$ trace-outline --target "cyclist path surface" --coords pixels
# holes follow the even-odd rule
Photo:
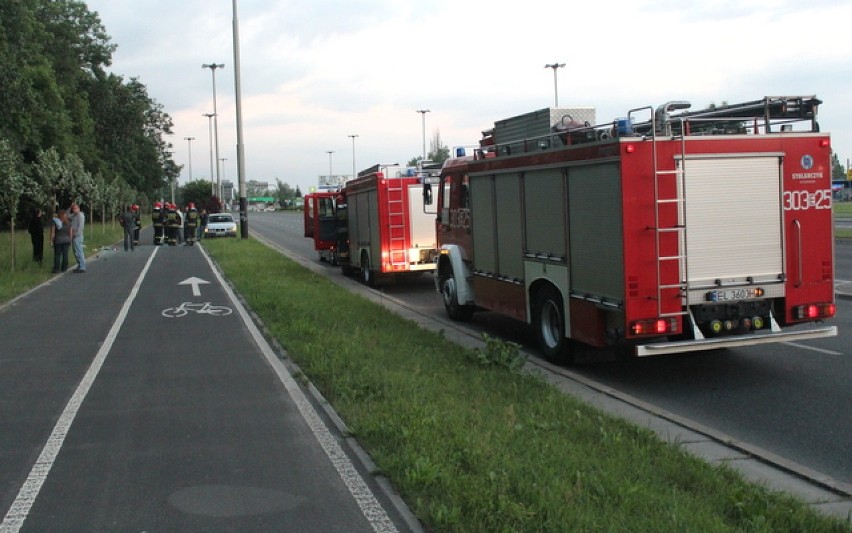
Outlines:
[[[105,251],[89,263],[86,274],[64,273],[0,309],[0,517],[4,517],[0,531],[369,531],[406,530],[392,501],[358,461],[350,460],[351,451],[312,396],[304,393],[259,334],[200,246],[154,247],[148,243],[131,252]]]

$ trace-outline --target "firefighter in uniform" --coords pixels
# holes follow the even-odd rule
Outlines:
[[[187,207],[186,217],[184,222],[185,226],[184,235],[186,244],[192,246],[196,240],[196,233],[200,216],[193,202],[190,202]]]
[[[164,243],[164,216],[162,203],[158,201],[154,203],[154,206],[152,216],[152,220],[154,231],[154,245],[159,245]]]
[[[134,246],[138,246],[139,242],[139,236],[141,228],[141,215],[139,211],[139,207],[137,204],[133,204],[131,208],[133,213],[135,217],[135,226],[134,230],[133,235]]]
[[[165,225],[167,242],[169,246],[176,246],[178,238],[178,233],[180,229],[180,221],[176,206],[175,204],[167,203],[166,206]]]

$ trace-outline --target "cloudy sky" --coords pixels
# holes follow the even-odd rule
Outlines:
[[[606,1],[504,0],[238,0],[246,179],[286,182],[307,192],[329,169],[329,149],[333,174],[352,174],[353,152],[357,171],[377,163],[404,163],[422,153],[424,108],[427,144],[437,132],[446,146],[473,145],[494,121],[554,105],[554,78],[548,63],[566,63],[558,72],[559,106],[594,106],[600,123],[625,115],[628,109],[686,99],[698,109],[711,103],[751,101],[769,95],[818,95],[824,102],[820,109],[821,130],[831,132],[833,147],[843,162],[852,157],[852,49],[849,45],[852,3],[847,0],[612,0]],[[117,48],[111,71],[126,78],[137,77],[174,120],[174,159],[184,166],[181,183],[189,179],[189,148],[194,179],[211,177],[209,122],[202,114],[213,112],[212,74],[202,63],[224,63],[216,73],[219,143],[223,179],[237,181],[232,0],[87,0],[90,9],[97,12]]]

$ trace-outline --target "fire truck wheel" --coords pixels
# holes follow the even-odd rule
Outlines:
[[[546,286],[535,293],[534,304],[534,318],[533,325],[539,345],[547,360],[556,364],[564,364],[573,363],[569,342],[565,337],[564,310],[561,294],[552,286]]]
[[[368,286],[374,286],[375,282],[374,278],[373,273],[370,268],[370,262],[368,256],[366,252],[362,252],[361,257],[361,265],[362,281]]]
[[[441,276],[440,283],[441,292],[447,315],[453,320],[461,321],[465,321],[470,319],[473,313],[473,307],[459,304],[457,294],[455,279],[450,275],[449,277]]]

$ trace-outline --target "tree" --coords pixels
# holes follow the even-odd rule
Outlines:
[[[0,188],[0,215],[8,215],[10,219],[11,233],[11,248],[12,254],[11,269],[14,273],[16,266],[16,254],[15,223],[21,198],[26,194],[30,192],[33,186],[32,182],[21,170],[21,158],[12,148],[7,139],[0,139],[0,175],[3,179],[4,186]]]
[[[295,199],[302,196],[301,192],[298,186],[294,189],[287,183],[283,183],[276,177],[277,188],[273,193],[273,195],[280,206],[287,208],[292,207],[295,203]]]
[[[832,151],[831,157],[832,177],[832,181],[847,181],[847,173],[844,165],[840,162],[839,158],[836,153]]]
[[[62,171],[62,164],[59,153],[55,148],[51,147],[38,153],[34,167],[34,172],[39,185],[50,202],[50,212],[55,211],[60,201],[60,195],[67,190],[67,184],[64,182],[65,176]]]
[[[0,124],[0,134],[21,157],[25,169],[40,186],[37,195],[43,193],[52,197],[51,209],[58,203],[89,196],[94,192],[91,176],[101,174],[107,184],[116,176],[121,176],[132,189],[150,198],[180,172],[180,167],[172,160],[167,136],[172,134],[172,120],[161,105],[148,96],[146,88],[136,77],[126,81],[120,76],[106,72],[115,49],[97,14],[88,10],[85,2],[78,0],[17,0],[0,2],[0,105],[4,114]]]
[[[450,158],[450,151],[448,147],[442,144],[440,133],[437,129],[434,135],[430,142],[430,150],[427,155],[427,161],[431,161],[435,163],[442,163]],[[408,161],[407,165],[415,168],[422,159],[422,156],[416,156]]]
[[[184,204],[194,203],[199,210],[205,208],[211,197],[212,182],[205,180],[195,180],[184,185],[180,190],[180,195]]]

